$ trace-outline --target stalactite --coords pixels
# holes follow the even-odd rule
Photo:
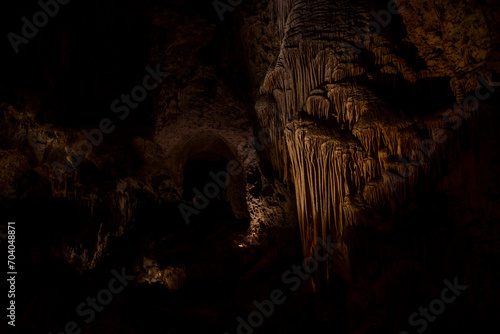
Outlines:
[[[343,205],[345,197],[355,194],[358,190],[358,185],[363,178],[359,166],[362,166],[365,156],[354,137],[348,137],[330,129],[316,126],[313,121],[301,120],[296,120],[289,124],[285,132],[288,150],[290,157],[292,174],[294,181],[296,192],[299,221],[303,242],[303,250],[307,255],[316,245],[316,235],[326,239],[328,231],[333,234],[333,239],[337,241],[342,240],[342,232],[345,228],[345,222]]]
[[[271,19],[273,23],[278,25],[278,32],[280,39],[284,37],[286,22],[294,1],[292,0],[274,0],[270,3],[271,11]]]
[[[409,93],[421,92],[432,78],[442,78],[446,76],[441,69],[420,67],[396,53],[392,41],[381,35],[366,34],[363,44],[356,43],[352,28],[373,19],[366,10],[350,2],[304,1],[297,0],[274,7],[273,12],[283,15],[278,28],[281,44],[277,60],[269,70],[260,88],[260,94],[266,98],[256,109],[261,126],[270,128],[272,163],[285,179],[295,184],[298,215],[304,252],[307,257],[316,245],[316,237],[326,238],[329,234],[342,245],[339,250],[340,258],[348,260],[359,246],[346,240],[345,232],[368,217],[373,209],[382,209],[397,214],[423,181],[430,187],[444,170],[443,162],[460,151],[461,138],[474,136],[473,129],[478,125],[477,112],[463,120],[460,127],[454,130],[445,117],[451,117],[449,110],[439,110],[431,114],[409,116],[394,107],[388,105],[383,91],[392,92],[405,91]],[[465,93],[477,88],[477,73],[486,76],[480,71],[452,77],[450,84],[457,101],[463,100]],[[443,137],[448,138],[435,146],[432,152],[427,154],[430,140],[437,142]],[[382,270],[393,270],[381,262]],[[296,119],[303,112],[310,117]],[[373,85],[383,85],[382,89],[373,89]],[[334,28],[330,23],[333,18],[337,22]],[[451,114],[464,113],[458,109]],[[343,272],[344,277],[349,277],[349,273]],[[376,258],[384,257],[382,252]]]

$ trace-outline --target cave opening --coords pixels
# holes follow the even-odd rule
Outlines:
[[[222,155],[211,152],[201,152],[192,156],[186,161],[183,174],[183,199],[189,203],[198,210],[198,214],[192,216],[191,222],[195,225],[216,225],[223,223],[234,221],[236,219],[231,206],[228,196],[228,188],[230,184],[229,174],[227,172],[228,159]]]

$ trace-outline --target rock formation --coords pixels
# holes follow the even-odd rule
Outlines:
[[[260,99],[255,108],[262,126],[271,128],[272,147],[271,160],[285,181],[290,181],[295,187],[304,256],[312,256],[312,251],[317,245],[316,239],[331,235],[343,244],[339,255],[332,264],[347,280],[350,276],[349,247],[345,232],[350,226],[362,225],[363,217],[375,210],[390,208],[391,214],[397,214],[416,190],[418,183],[434,180],[440,175],[442,162],[460,150],[460,140],[462,132],[475,131],[488,119],[486,107],[476,98],[464,102],[464,97],[482,85],[477,78],[488,81],[488,74],[498,70],[496,43],[495,23],[496,4],[465,4],[453,7],[450,3],[407,1],[390,2],[377,10],[364,2],[294,1],[284,2],[276,1],[268,6],[275,21],[269,21],[279,41],[279,50],[259,89]],[[463,124],[458,132],[449,114],[454,101],[460,104],[451,111]],[[395,14],[389,10],[397,7]]]
[[[185,1],[91,1],[60,6],[58,15],[14,54],[10,44],[0,46],[5,58],[0,79],[0,235],[5,234],[7,220],[18,222],[19,261],[25,263],[24,290],[18,301],[28,307],[18,310],[23,333],[59,332],[75,314],[73,306],[108,282],[110,269],[124,267],[138,278],[95,321],[82,325],[90,332],[137,333],[167,331],[235,332],[238,319],[256,310],[255,302],[269,298],[269,292],[286,287],[283,274],[302,260],[318,257],[314,250],[328,240],[338,245],[326,261],[317,261],[318,268],[300,280],[300,289],[286,292],[287,301],[255,329],[256,333],[331,331],[346,333],[397,333],[415,330],[407,317],[441,293],[443,280],[457,277],[470,287],[428,331],[476,333],[482,321],[493,334],[496,320],[487,315],[499,309],[496,290],[499,232],[499,137],[497,133],[500,78],[500,6],[497,1],[405,0],[386,1],[276,0],[193,2]],[[21,17],[41,8],[21,1],[6,8],[2,22],[7,32],[18,28]],[[61,272],[57,279],[44,272]]]

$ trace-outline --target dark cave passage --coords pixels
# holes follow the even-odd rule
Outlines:
[[[201,222],[205,223],[226,222],[233,221],[235,217],[228,199],[228,188],[230,184],[229,176],[226,171],[229,161],[223,156],[207,152],[194,155],[186,163],[184,169],[183,199],[187,201],[200,212],[192,217],[192,222],[196,224]]]
[[[213,133],[202,132],[176,149],[179,155],[179,160],[183,162],[177,166],[178,184],[182,186],[182,200],[193,209],[189,219],[208,222],[243,220],[248,219],[248,210],[246,202],[246,178],[244,169],[237,156],[237,151],[229,141]]]

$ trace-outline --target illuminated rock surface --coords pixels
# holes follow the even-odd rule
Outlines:
[[[368,30],[364,27],[389,6],[386,1],[263,0],[243,2],[225,13],[221,23],[211,2],[110,0],[71,4],[17,55],[6,49],[0,85],[0,233],[5,233],[5,221],[18,221],[19,262],[26,263],[21,282],[19,325],[23,333],[60,332],[69,320],[77,320],[76,306],[108,284],[111,269],[124,267],[137,277],[94,321],[81,327],[97,333],[203,332],[237,333],[237,316],[245,318],[275,289],[282,289],[288,298],[254,333],[305,333],[323,331],[354,334],[416,332],[407,318],[442,293],[443,280],[457,278],[470,287],[427,329],[428,333],[497,333],[499,262],[500,139],[496,128],[499,123],[500,7],[497,1],[397,0],[398,14],[392,14],[385,28]],[[282,275],[313,254],[321,238],[340,245],[297,290],[291,292]],[[156,64],[169,75],[121,120],[111,104],[123,94],[130,94]],[[99,141],[85,157],[74,153],[87,138],[82,131],[96,130],[105,117],[116,127]],[[22,16],[36,7],[20,4],[4,11],[6,30],[18,26]]]

